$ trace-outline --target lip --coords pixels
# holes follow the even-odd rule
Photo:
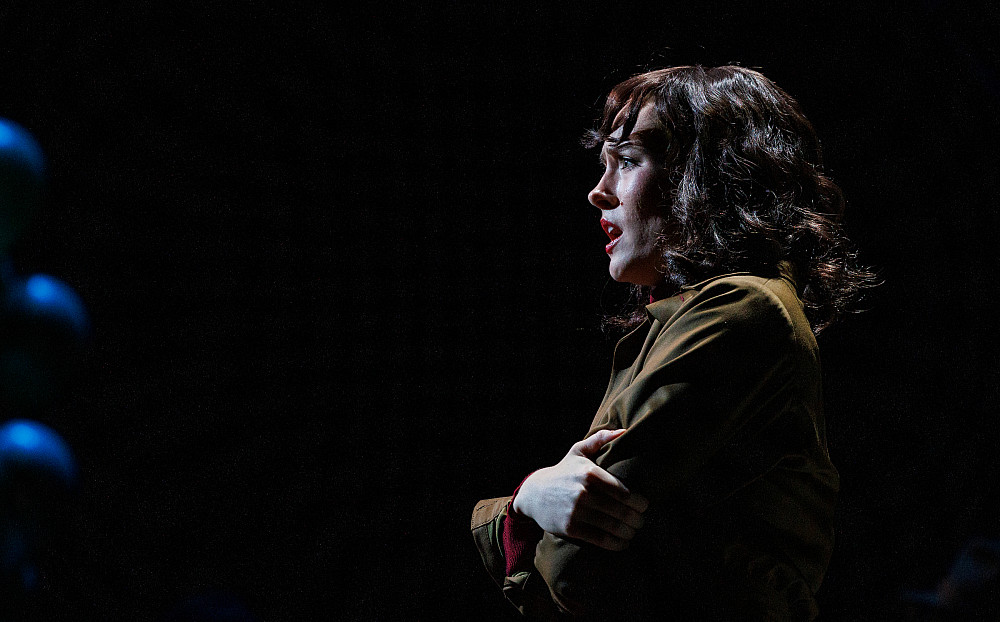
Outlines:
[[[623,232],[619,227],[602,218],[600,222],[602,228],[611,240],[611,242],[606,245],[605,249],[608,254],[610,254],[614,246],[615,246]]]

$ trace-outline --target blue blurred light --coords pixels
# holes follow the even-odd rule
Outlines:
[[[41,436],[36,428],[23,422],[19,422],[11,426],[9,431],[10,439],[13,444],[30,451],[36,449],[41,441]]]
[[[0,159],[8,159],[26,166],[36,177],[41,177],[44,172],[44,156],[40,145],[28,131],[16,123],[7,119],[0,118]]]
[[[56,476],[68,487],[74,484],[76,476],[76,464],[69,446],[65,442],[54,430],[36,421],[23,419],[9,421],[0,427],[0,481],[6,476],[6,472],[12,465]]]
[[[9,148],[14,143],[15,135],[14,131],[10,128],[8,124],[1,120],[0,121],[0,149]]]
[[[69,324],[76,333],[81,337],[87,334],[89,327],[89,321],[85,306],[74,290],[68,285],[56,278],[45,274],[36,274],[29,277],[24,283],[24,299],[22,303],[27,310],[38,315],[56,318]]]
[[[58,289],[56,283],[50,278],[43,275],[34,275],[26,282],[26,288],[29,296],[45,304],[49,304],[56,300]]]

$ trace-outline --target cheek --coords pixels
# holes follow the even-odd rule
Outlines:
[[[660,184],[660,178],[657,171],[649,169],[643,169],[633,176],[622,195],[623,197],[627,196],[632,205],[643,212],[657,209],[663,201],[663,194]]]
[[[665,223],[660,218],[648,218],[644,219],[639,219],[636,223],[636,227],[637,237],[636,241],[638,250],[650,253],[658,253],[658,248],[662,234],[666,231]]]
[[[658,187],[652,183],[642,185],[641,191],[632,194],[627,216],[627,219],[638,236],[644,239],[658,236],[666,231],[666,223],[663,212],[666,209],[663,204],[663,196]]]

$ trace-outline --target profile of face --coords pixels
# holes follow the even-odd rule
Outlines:
[[[667,210],[662,209],[665,172],[660,159],[643,145],[641,138],[643,133],[660,127],[652,104],[648,103],[641,109],[631,134],[624,140],[605,142],[600,153],[604,173],[597,185],[589,194],[589,202],[601,210],[601,226],[612,240],[605,249],[610,257],[610,276],[617,281],[650,286],[662,285],[664,276],[661,270],[662,256],[662,237],[668,233]],[[610,135],[616,140],[621,137],[622,127]]]

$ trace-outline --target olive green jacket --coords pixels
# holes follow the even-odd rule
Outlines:
[[[479,501],[472,517],[472,532],[487,568],[512,603],[524,614],[541,619],[576,617],[599,619],[758,620],[811,620],[818,614],[814,597],[829,561],[833,543],[833,511],[840,479],[828,456],[821,396],[821,374],[817,346],[788,270],[770,279],[745,273],[722,275],[682,290],[679,295],[647,305],[647,320],[617,344],[608,390],[587,435],[602,429],[628,428],[626,432],[604,448],[595,461],[650,501],[644,526],[626,551],[617,553],[546,533],[536,547],[533,570],[505,576],[502,531],[510,497]]]

